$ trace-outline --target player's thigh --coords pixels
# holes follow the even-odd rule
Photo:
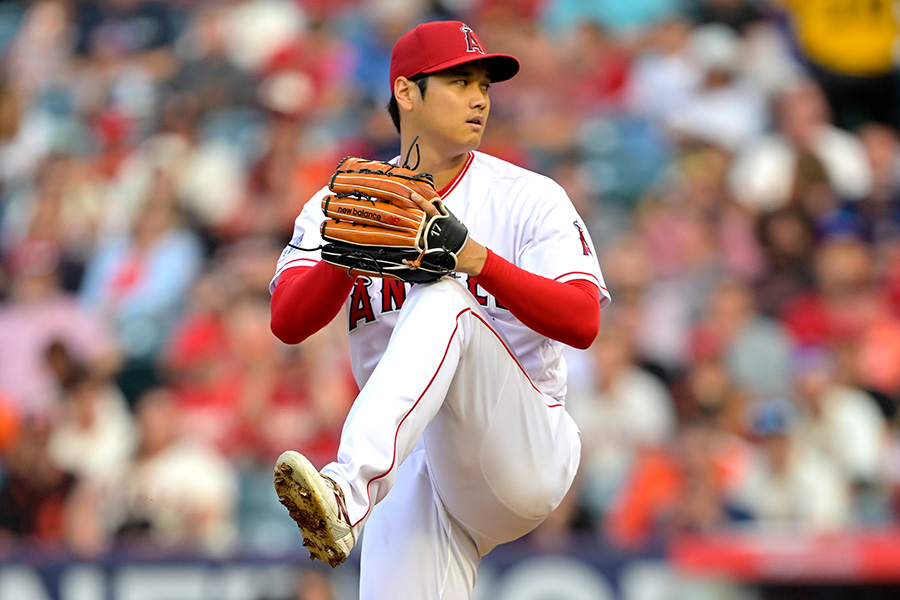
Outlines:
[[[535,527],[559,504],[572,482],[580,454],[580,440],[577,428],[559,403],[539,392],[500,340],[487,329],[468,341],[469,350],[462,359],[443,406],[425,432],[424,439],[433,480],[450,513],[472,530],[482,550],[487,551],[494,545],[520,537]]]

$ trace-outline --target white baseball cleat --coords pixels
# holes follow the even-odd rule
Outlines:
[[[345,507],[344,495],[338,484],[326,476],[319,473],[305,457],[296,451],[286,451],[277,460],[274,472],[274,485],[280,502],[285,506],[300,529],[304,539],[302,544],[310,550],[310,560],[318,559],[335,567],[344,562],[356,542]]]

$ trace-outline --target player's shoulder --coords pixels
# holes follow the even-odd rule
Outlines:
[[[472,151],[473,158],[470,169],[488,176],[496,184],[503,184],[520,188],[524,191],[539,192],[545,194],[549,192],[556,193],[563,192],[563,188],[559,184],[549,177],[492,155],[477,151]]]

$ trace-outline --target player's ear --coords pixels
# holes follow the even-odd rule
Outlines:
[[[412,109],[412,96],[419,93],[417,86],[414,82],[402,76],[395,79],[393,92],[399,108],[402,110],[408,111]]]

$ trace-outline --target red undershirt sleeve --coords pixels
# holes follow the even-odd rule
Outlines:
[[[587,348],[593,342],[599,328],[600,312],[599,291],[595,285],[585,280],[576,280],[563,283],[525,271],[488,250],[488,258],[480,275],[473,279],[506,307],[524,324],[538,333],[576,348]],[[312,267],[294,267],[283,272],[272,295],[271,306],[271,330],[281,341],[291,344],[299,343],[329,323],[339,311],[352,289],[355,280],[324,262]]]
[[[599,330],[600,314],[600,297],[598,287],[585,279],[560,282],[531,273],[511,263],[488,249],[488,256],[482,272],[473,280],[493,296],[524,324],[538,333],[576,348],[584,349],[592,344]]]
[[[328,324],[340,310],[353,287],[354,279],[323,261],[312,267],[295,267],[285,270],[279,278],[271,299],[271,331],[282,341],[289,344],[299,343]]]

